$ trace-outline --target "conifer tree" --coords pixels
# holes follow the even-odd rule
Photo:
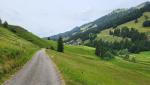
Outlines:
[[[2,24],[2,20],[0,18],[0,26]]]
[[[64,52],[64,48],[63,41],[62,37],[59,37],[57,44],[57,51],[60,52]]]
[[[3,27],[8,28],[8,24],[6,20],[3,24]]]

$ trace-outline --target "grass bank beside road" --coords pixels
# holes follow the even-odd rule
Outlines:
[[[32,43],[25,40],[6,29],[2,27],[0,27],[0,85],[6,80],[10,77],[11,74],[13,74],[19,69],[30,59],[31,59],[32,55],[39,49],[39,47],[33,44]]]

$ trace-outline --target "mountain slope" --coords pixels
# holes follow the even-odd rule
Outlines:
[[[137,19],[139,21],[137,23],[135,23],[135,20],[128,22],[118,26],[117,28],[121,28],[120,29],[124,27],[132,28],[136,29],[140,32],[145,33],[149,36],[150,36],[150,27],[143,27],[143,22],[147,20],[150,20],[150,16],[150,12],[146,12],[142,14],[144,15]],[[99,40],[100,39],[111,42],[115,41],[119,41],[123,39],[120,37],[110,35],[109,33],[110,29],[111,31],[115,30],[113,28],[109,28],[109,29],[104,30],[99,33],[96,39]],[[145,19],[145,16],[148,16],[149,18],[149,19]]]
[[[72,36],[64,36],[64,34],[63,33],[58,35],[55,35],[55,37],[61,36],[65,38],[67,37],[66,43],[67,42],[73,41],[75,42],[79,39],[81,39],[83,43],[84,42],[85,42],[90,39],[90,35],[92,34],[94,35],[105,29],[107,29],[111,27],[115,27],[117,26],[125,23],[136,19],[142,16],[144,12],[150,11],[150,2],[144,2],[146,3],[142,3],[142,4],[135,7],[133,7],[129,9],[118,9],[114,11],[109,14],[102,17],[94,21],[81,26],[77,29],[79,30],[74,33],[71,33],[70,31],[70,35]],[[55,39],[57,38],[51,37],[49,38],[54,39]],[[80,31],[79,29],[80,27]]]
[[[78,27],[73,28],[71,31],[64,32],[66,33],[61,33],[57,35],[51,36],[50,38],[54,40],[57,40],[61,35],[61,37],[65,37],[67,39],[72,36],[76,34],[75,33],[80,31],[80,28]]]

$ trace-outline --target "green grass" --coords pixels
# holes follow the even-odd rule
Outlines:
[[[146,15],[149,17],[149,21],[150,19],[150,12],[146,12],[142,15],[144,16],[142,16],[139,18],[138,19],[138,23],[135,23],[135,20],[125,23],[117,27],[120,28],[125,27],[125,26],[129,28],[134,28],[138,30],[139,32],[143,32],[147,34],[149,37],[150,35],[150,27],[143,27],[143,23],[145,20],[144,15]],[[122,40],[122,38],[120,37],[109,35],[109,31],[114,29],[110,28],[108,29],[107,29],[103,31],[100,32],[97,37],[96,40],[102,39],[103,40],[111,42],[118,41],[118,42]]]
[[[144,15],[145,15],[149,17],[148,21],[149,19],[150,21],[150,12],[147,12],[143,14],[143,17],[142,15],[139,19],[138,17],[138,23],[133,22],[135,21],[135,20],[128,22],[119,26],[119,27],[123,27],[126,26],[130,28],[134,28],[141,32],[144,32],[148,34],[150,33],[150,27],[143,27],[143,22],[146,21],[144,17]]]
[[[94,55],[94,48],[83,46],[66,46],[65,48],[65,52],[63,53],[59,53],[55,51],[51,50],[47,50],[48,53],[52,58],[57,65],[63,76],[65,80],[67,85],[149,85],[150,83],[150,65],[147,65],[139,63],[134,63],[126,61],[123,60],[117,57],[114,59],[110,61],[104,61],[102,60],[98,57]],[[150,61],[150,59],[145,56],[147,56],[148,57],[150,52],[143,53],[135,55],[138,56],[144,56],[143,61],[146,57],[146,60],[149,61]],[[141,58],[139,57],[138,57],[139,59]]]
[[[14,26],[10,25],[7,29],[14,33],[20,37],[24,39],[33,43],[34,44],[39,46],[40,47],[48,47],[50,44],[44,39],[38,37],[30,32],[29,32],[23,28],[18,26]]]
[[[51,40],[45,40],[48,42],[49,46],[54,48],[55,51],[57,48],[57,44],[56,43],[58,42]]]
[[[136,63],[146,64],[144,65],[149,65],[150,67],[150,60],[149,62],[150,58],[150,51],[146,51],[148,52],[142,52],[138,54],[132,54],[132,56],[135,56],[136,61],[138,62]]]
[[[131,57],[134,56],[136,60],[136,63],[126,61],[118,57],[110,61],[104,61],[102,60],[98,57],[94,55],[94,48],[92,48],[84,46],[66,46],[65,48],[65,52],[63,53],[59,53],[55,51],[51,50],[48,50],[48,54],[51,55],[52,58],[57,65],[63,76],[65,80],[67,85],[149,85],[150,83],[150,52],[142,52],[138,54],[132,54]],[[126,26],[130,28],[134,28],[141,32],[143,32],[149,35],[150,33],[150,27],[143,27],[142,25],[145,20],[143,16],[138,19],[139,22],[138,23],[134,23],[134,21],[129,22],[118,26],[120,28]],[[109,31],[114,29],[111,28],[109,29],[107,29],[98,34],[97,40],[101,39],[107,41],[111,42],[118,41],[118,42],[122,40],[122,38],[120,37],[113,36],[109,35]],[[150,12],[147,12],[143,14],[146,15],[150,17]]]
[[[112,42],[117,41],[119,42],[123,39],[120,37],[109,35],[109,31],[114,29],[111,28],[106,30],[105,30],[98,34],[96,40],[98,40],[102,39],[104,41]]]
[[[39,48],[37,45],[35,45],[32,43],[16,35],[5,28],[1,27],[0,28],[0,84],[1,84],[7,79],[8,79],[11,74],[14,74],[14,72],[21,68],[32,56]]]

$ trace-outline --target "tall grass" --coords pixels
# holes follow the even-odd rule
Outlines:
[[[2,27],[0,27],[0,84],[1,84],[12,74],[22,67],[28,60],[32,58],[32,55],[40,48],[36,45],[35,45],[28,41],[23,39],[24,38],[19,37],[13,33]]]

